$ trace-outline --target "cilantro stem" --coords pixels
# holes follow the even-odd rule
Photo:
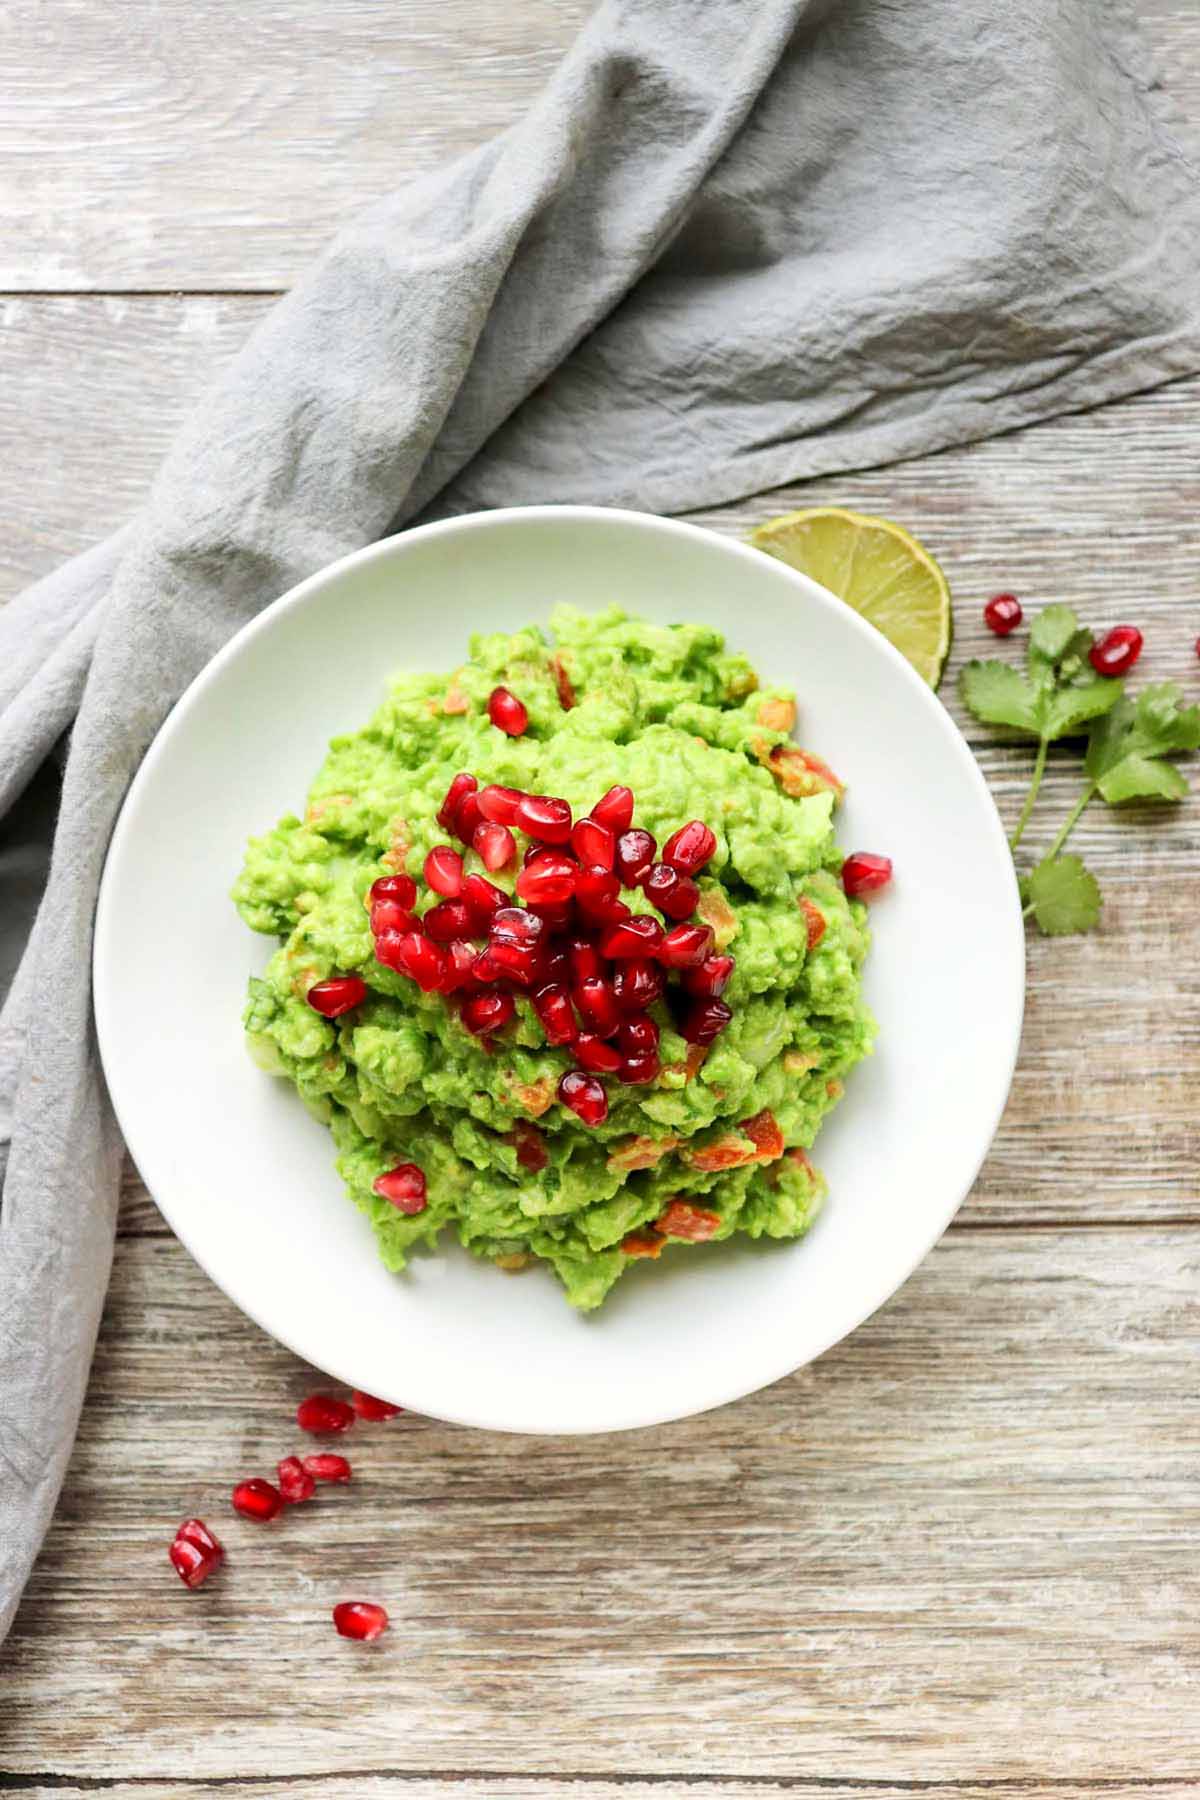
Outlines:
[[[1082,814],[1098,790],[1094,784],[1088,783],[1084,787],[1079,799],[1061,828],[1048,854],[1048,860],[1058,856]]]
[[[1043,736],[1039,741],[1038,750],[1030,786],[1016,826],[1009,840],[1010,851],[1015,852],[1019,845],[1033,810],[1045,771],[1049,745],[1049,739]]]

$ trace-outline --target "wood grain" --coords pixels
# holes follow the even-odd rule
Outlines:
[[[248,1323],[168,1240],[122,1246],[85,1421],[58,1521],[1,1666],[4,1769],[127,1778],[315,1775],[326,1769],[610,1776],[765,1776],[850,1782],[1178,1778],[1194,1769],[1195,1673],[1185,1621],[1197,1617],[1200,1520],[1196,1506],[1199,1233],[1139,1230],[979,1233],[947,1239],[884,1312],[814,1366],[733,1408],[665,1428],[604,1438],[533,1440],[458,1430],[410,1417],[353,1434],[356,1481],[265,1529],[234,1518],[222,1496],[236,1476],[269,1469],[296,1441],[288,1412],[312,1375]],[[229,1567],[210,1589],[189,1596],[166,1565],[162,1542],[181,1516],[207,1514],[229,1545]],[[391,1608],[394,1631],[369,1653],[338,1641],[327,1608],[350,1595],[375,1595]]]
[[[1019,1800],[1096,1800],[1096,1795],[1146,1796],[1146,1800],[1194,1800],[1196,1789],[1192,1782],[1155,1778],[1112,1786],[1068,1780],[1023,1781],[1015,1785],[928,1782],[897,1784],[783,1777],[777,1780],[699,1776],[611,1780],[573,1773],[563,1777],[537,1778],[497,1771],[480,1777],[456,1772],[432,1777],[348,1769],[311,1778],[287,1776],[222,1785],[221,1791],[243,1800],[428,1800],[664,1800],[664,1796],[692,1796],[696,1800],[838,1800],[912,1800],[913,1792],[949,1800],[996,1800],[997,1791]],[[0,1774],[0,1791],[19,1793],[29,1800],[83,1800],[97,1791],[97,1784],[61,1777],[50,1786],[18,1776],[7,1780]],[[212,1800],[212,1786],[178,1777],[155,1782],[154,1793],[174,1800]],[[146,1788],[141,1782],[102,1782],[102,1791],[116,1800],[145,1800]]]

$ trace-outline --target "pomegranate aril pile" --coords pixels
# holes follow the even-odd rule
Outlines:
[[[647,1085],[661,1074],[657,1027],[633,1037],[621,1028],[675,991],[692,1041],[710,1043],[732,1016],[718,1000],[734,969],[732,957],[713,957],[713,931],[695,918],[702,896],[695,878],[717,852],[717,834],[701,820],[688,820],[668,837],[660,853],[654,834],[633,825],[635,795],[621,784],[606,790],[588,816],[575,819],[567,800],[479,780],[464,770],[453,777],[436,817],[448,836],[469,847],[488,873],[512,870],[513,895],[468,863],[451,842],[431,846],[422,863],[426,887],[435,898],[420,913],[418,887],[407,876],[381,877],[370,891],[369,906],[377,960],[453,1004],[466,1031],[487,1047],[517,1017],[517,996],[528,999],[548,1045],[573,1059],[558,1086],[558,1099],[589,1126],[607,1118],[608,1098],[599,1076],[615,1077],[627,1085]],[[374,1191],[402,1211],[415,1214],[425,1207],[424,1179],[416,1165],[402,1165],[376,1178]],[[488,708],[493,724],[514,737],[529,723],[522,703],[502,686],[493,691]],[[639,887],[654,911],[635,912],[621,895]],[[335,977],[336,1002],[349,1001],[357,977]]]

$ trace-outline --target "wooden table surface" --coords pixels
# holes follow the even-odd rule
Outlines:
[[[268,1534],[227,1515],[227,1485],[293,1447],[289,1412],[314,1375],[240,1315],[174,1241],[130,1171],[103,1338],[59,1515],[0,1664],[0,1791],[253,1797],[655,1800],[664,1795],[810,1796],[1200,1794],[1197,1117],[1200,1106],[1200,817],[1189,805],[1086,816],[1078,845],[1105,880],[1104,928],[1090,939],[1030,942],[1026,1035],[1011,1104],[976,1189],[939,1247],[881,1314],[811,1368],[718,1414],[654,1430],[581,1441],[492,1437],[412,1417],[356,1434],[356,1481]],[[490,134],[520,111],[587,10],[582,0],[287,1],[9,0],[0,47],[0,599],[95,539],[134,508],[173,429],[210,376],[347,213],[401,179]],[[1146,675],[1178,677],[1199,698],[1200,377],[1112,407],[902,466],[810,484],[702,515],[726,532],[814,498],[884,510],[914,528],[945,564],[957,597],[957,664],[981,649],[980,602],[999,586],[1147,628]],[[1141,0],[1170,94],[1193,125],[1200,117],[1200,11],[1193,0]],[[188,1597],[165,1564],[164,1539],[192,1511],[216,1517],[236,1565],[210,1590]],[[386,1598],[395,1628],[373,1651],[341,1643],[327,1626],[330,1599],[360,1589]],[[1004,812],[1013,817],[1028,759],[970,734]],[[1070,803],[1072,757],[1053,758],[1041,838]]]

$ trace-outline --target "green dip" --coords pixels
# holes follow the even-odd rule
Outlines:
[[[401,1270],[411,1250],[450,1226],[469,1250],[511,1269],[534,1257],[551,1263],[574,1306],[594,1309],[633,1260],[704,1238],[802,1236],[818,1213],[825,1185],[806,1155],[849,1070],[870,1050],[874,1028],[859,988],[868,939],[864,905],[843,895],[832,819],[840,788],[825,766],[790,743],[795,704],[786,689],[760,687],[755,671],[703,625],[655,626],[614,609],[588,616],[564,605],[552,616],[553,644],[539,628],[472,639],[470,661],[450,675],[402,674],[363,730],[334,739],[304,809],[251,842],[233,897],[248,926],[282,940],[262,979],[252,979],[244,1027],[258,1065],[293,1082],[310,1110],[330,1127],[348,1194],[370,1221],[387,1268]],[[491,783],[567,798],[579,817],[618,782],[636,795],[635,823],[663,842],[687,820],[702,819],[717,835],[717,851],[700,877],[701,915],[737,963],[725,997],[734,1017],[704,1055],[678,1035],[663,1001],[651,1010],[661,1029],[661,1076],[639,1088],[608,1078],[609,1118],[591,1129],[554,1097],[571,1052],[548,1047],[528,998],[518,997],[516,1021],[489,1047],[466,1031],[452,1003],[375,962],[364,896],[380,874],[406,872],[418,880],[420,912],[438,900],[421,882],[426,851],[448,838],[434,817],[459,770]],[[427,1210],[407,1216],[373,1191],[374,1179],[400,1162],[418,1163],[427,1179]],[[358,972],[370,988],[363,1004],[331,1023],[305,1002],[314,981]],[[488,721],[487,699],[502,683],[528,707],[527,733],[509,738]],[[535,1172],[517,1160],[532,1126],[549,1159]],[[622,895],[635,912],[652,910],[640,890]],[[489,878],[511,890],[516,866]]]

